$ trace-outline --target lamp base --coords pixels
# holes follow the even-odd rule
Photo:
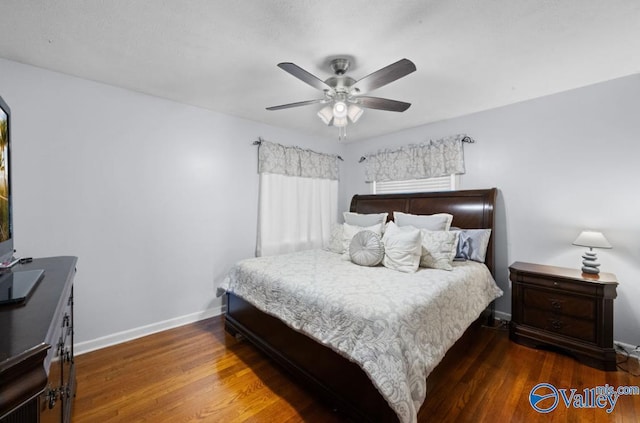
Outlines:
[[[583,266],[581,270],[582,270],[583,273],[590,274],[599,274],[599,270],[597,267],[593,267]]]
[[[599,274],[599,269],[600,263],[596,262],[597,258],[596,253],[591,251],[586,251],[582,257],[584,259],[582,262],[583,266],[582,269],[583,273],[594,275]]]

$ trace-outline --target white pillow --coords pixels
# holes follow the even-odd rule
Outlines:
[[[453,215],[445,213],[442,213],[430,215],[418,215],[410,214],[394,211],[394,220],[397,226],[413,226],[420,229],[425,229],[433,231],[445,231],[449,230],[453,219]]]
[[[392,222],[388,222],[382,240],[384,247],[384,257],[381,263],[386,267],[395,270],[408,273],[415,272],[418,268],[420,263],[422,235],[419,229],[412,227],[399,227]]]
[[[388,213],[366,214],[361,214],[353,212],[344,212],[343,215],[345,223],[352,225],[363,227],[369,227],[378,224],[381,226],[381,233],[384,232],[384,227],[386,223],[387,219]]]
[[[344,223],[343,226],[343,237],[342,250],[346,256],[345,258],[350,261],[349,252],[349,246],[354,235],[359,232],[364,230],[368,230],[373,232],[380,236],[382,235],[382,231],[381,226],[377,224],[372,226],[366,227],[357,226]]]
[[[459,235],[459,231],[431,231],[422,229],[422,249],[421,253],[420,266],[423,267],[446,270],[453,270],[452,263],[457,251],[457,247]]]

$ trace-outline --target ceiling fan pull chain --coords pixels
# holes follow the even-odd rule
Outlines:
[[[347,127],[345,126],[343,126],[338,128],[339,132],[339,141],[346,141],[347,137]]]

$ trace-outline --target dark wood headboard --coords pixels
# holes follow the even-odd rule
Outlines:
[[[439,213],[448,213],[454,215],[452,226],[464,229],[491,229],[492,233],[488,247],[485,263],[494,276],[494,241],[495,237],[494,218],[494,211],[497,194],[497,188],[490,189],[400,194],[354,195],[351,202],[350,211],[360,213],[376,213],[389,212],[388,220],[392,220],[394,210],[406,213],[423,215]]]

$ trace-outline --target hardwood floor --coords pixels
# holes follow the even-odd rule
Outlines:
[[[73,423],[138,422],[342,422],[347,420],[319,401],[247,342],[240,342],[225,333],[222,316],[210,319],[76,357],[78,387],[73,418]],[[611,386],[640,386],[640,377],[621,371],[604,372],[582,365],[571,358],[553,352],[531,349],[509,342],[506,331],[483,327],[481,337],[474,341],[464,358],[451,366],[449,380],[438,384],[428,397],[419,414],[419,422],[548,422],[640,422],[640,396],[620,396],[611,414],[600,408],[567,408],[561,399],[556,409],[547,414],[538,414],[529,403],[529,393],[537,383],[546,382],[558,388],[575,388],[580,395],[584,389],[607,384]],[[635,361],[630,361],[636,375],[640,369]]]

